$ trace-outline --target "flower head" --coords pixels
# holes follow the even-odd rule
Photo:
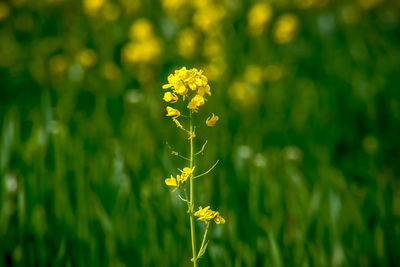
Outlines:
[[[179,186],[177,179],[175,179],[171,174],[170,178],[166,178],[165,181],[166,185],[175,187],[176,188],[172,191],[175,191]]]
[[[219,117],[213,114],[215,113],[212,113],[212,115],[213,116],[208,117],[206,120],[206,125],[210,127],[216,126],[215,125],[216,123],[219,119]]]
[[[198,211],[197,211],[193,214],[197,217],[199,217],[198,220],[208,223],[212,220],[214,220],[215,223],[218,224],[222,223],[223,224],[225,223],[225,219],[221,216],[220,216],[218,211],[214,211],[210,209],[210,206],[203,208],[200,206]]]
[[[165,92],[167,93],[164,93],[163,101],[164,99],[164,101],[174,103],[178,101],[178,96],[177,98],[176,94],[169,92]]]
[[[184,167],[183,170],[178,169],[181,173],[181,175],[178,175],[178,182],[179,180],[181,184],[187,183],[186,182],[187,180],[193,172],[195,167],[191,168],[188,167]]]
[[[175,118],[179,117],[181,115],[179,110],[175,109],[171,107],[167,106],[166,110],[167,112],[166,116],[171,116]]]
[[[211,95],[210,86],[208,85],[208,81],[207,76],[203,75],[203,71],[195,68],[191,69],[186,69],[186,67],[182,67],[181,69],[176,70],[168,76],[168,83],[163,85],[162,88],[172,90],[172,92],[166,92],[163,99],[167,102],[175,103],[178,99],[177,95],[183,96],[182,97],[183,102],[188,97],[190,100],[187,106],[187,108],[197,112],[199,107],[205,104],[206,99],[203,97],[206,95]]]

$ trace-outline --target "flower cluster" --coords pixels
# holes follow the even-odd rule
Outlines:
[[[211,96],[210,86],[209,86],[207,77],[203,73],[203,71],[195,68],[191,69],[187,69],[186,67],[183,67],[178,70],[168,76],[168,83],[163,85],[162,88],[171,90],[164,93],[163,100],[169,103],[177,103],[181,97],[183,103],[186,99],[188,100],[187,107],[191,112],[198,112],[199,107],[204,105],[207,100],[205,97],[207,95]],[[172,117],[172,119],[179,128],[185,130],[181,123],[176,119],[182,115],[179,110],[169,106],[165,107],[167,112],[166,116]],[[215,126],[216,122],[218,121],[219,117],[213,114],[207,118],[206,123],[207,126],[211,127]],[[190,138],[195,137],[194,133],[190,133]]]
[[[164,101],[174,103],[178,101],[178,96],[179,94],[184,102],[186,98],[190,98],[187,108],[193,111],[197,112],[199,107],[205,104],[205,95],[211,95],[210,88],[207,77],[202,74],[202,71],[195,68],[187,70],[185,66],[180,69],[175,71],[174,74],[170,74],[168,77],[168,84],[163,85],[163,89],[172,89],[172,92],[169,91],[164,94]]]
[[[208,223],[212,220],[217,224],[223,224],[225,223],[225,219],[221,216],[220,215],[218,211],[214,211],[210,209],[210,206],[203,208],[200,206],[198,212],[197,210],[194,214],[197,218],[198,216],[198,220],[202,221],[207,224]]]
[[[185,185],[188,179],[193,172],[195,167],[192,168],[186,167],[182,169],[184,170],[177,169],[181,172],[181,175],[177,175],[177,176],[175,179],[171,174],[170,178],[166,178],[165,181],[166,185],[175,187],[173,191],[174,191],[179,188],[180,185]]]

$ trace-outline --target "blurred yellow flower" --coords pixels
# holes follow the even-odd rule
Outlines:
[[[363,8],[366,9],[370,9],[374,8],[379,5],[382,1],[383,0],[357,0],[358,4]]]
[[[101,9],[105,2],[105,0],[84,0],[83,3],[84,9],[87,14],[91,16],[96,15],[100,9]]]
[[[179,117],[181,115],[179,110],[175,109],[171,107],[167,106],[166,109],[167,113],[166,116],[173,116],[175,118]]]
[[[225,71],[227,67],[227,65],[225,59],[221,56],[217,56],[219,57],[212,58],[211,62],[208,64],[204,66],[205,71],[209,80],[217,80]]]
[[[153,27],[150,21],[146,19],[139,19],[135,21],[134,21],[130,27],[129,34],[130,39],[133,40],[145,40],[149,38],[153,37]]]
[[[177,98],[176,94],[169,92],[165,92],[167,93],[164,93],[163,101],[164,99],[164,101],[174,103],[178,101],[178,96]]]
[[[251,108],[255,106],[258,102],[258,95],[256,89],[249,84],[249,83],[241,81],[236,81],[229,87],[228,91],[229,95],[231,98],[235,103],[234,107],[237,108]]]
[[[212,211],[210,208],[210,206],[203,208],[200,206],[198,211],[197,211],[193,214],[197,217],[199,217],[198,220],[202,221],[207,224],[208,223],[212,220],[214,220],[215,223],[218,224],[222,223],[223,224],[225,223],[225,219],[221,216],[220,216],[218,211]]]
[[[145,19],[138,19],[131,25],[129,34],[131,41],[124,46],[122,50],[122,58],[125,62],[137,64],[140,63],[152,63],[157,62],[158,57],[161,51],[161,44],[159,38],[154,34],[153,29],[151,22]]]
[[[162,0],[161,3],[164,9],[169,12],[176,12],[182,9],[185,4],[187,4],[188,1],[186,0]]]
[[[293,14],[285,14],[280,17],[279,17],[274,26],[273,31],[273,36],[276,43],[283,44],[291,42],[295,37],[298,32],[299,28],[299,19]]]
[[[273,82],[277,81],[281,79],[283,75],[283,67],[280,65],[272,64],[267,66],[266,66],[263,72],[264,78],[267,81]]]
[[[15,7],[19,8],[25,5],[27,1],[28,0],[11,0],[12,5]]]
[[[213,114],[215,113],[212,113],[212,115],[213,116],[208,117],[206,120],[206,125],[210,127],[216,126],[215,125],[216,123],[219,119],[219,117]]]
[[[216,27],[218,27],[221,23],[221,21],[224,17],[226,12],[224,6],[219,5],[212,3],[208,4],[201,7],[202,8],[198,8],[193,17],[193,23],[200,29],[204,32],[213,33],[215,33]]]
[[[359,22],[361,18],[361,8],[354,4],[348,4],[342,8],[342,12],[341,12],[343,20],[346,24],[355,24]]]
[[[244,72],[244,76],[245,80],[254,84],[260,84],[262,81],[263,76],[263,72],[260,66],[256,65],[251,65],[247,66]]]
[[[62,55],[56,55],[52,57],[51,57],[49,61],[49,65],[50,71],[58,73],[64,72],[67,69],[68,65],[66,56]]]
[[[81,65],[86,67],[90,67],[96,64],[98,60],[97,54],[96,54],[94,50],[90,49],[85,49],[79,53],[78,58]]]
[[[140,0],[134,0],[136,1],[128,0],[120,0],[119,2],[121,3],[124,13],[128,14],[128,15],[133,13],[137,11],[137,10],[140,6],[142,1]]]
[[[203,48],[203,52],[204,56],[209,58],[214,59],[222,54],[223,50],[223,46],[221,42],[222,42],[221,38],[218,37],[220,36],[214,36],[210,37],[207,37],[204,41]]]
[[[4,20],[5,19],[9,16],[11,9],[10,11],[10,6],[3,2],[0,2],[0,21]]]
[[[178,54],[185,58],[191,58],[194,54],[195,53],[198,40],[198,36],[197,32],[193,29],[189,28],[181,31],[180,32],[178,38],[178,44],[177,42],[178,48]]]
[[[110,21],[114,21],[119,18],[121,11],[120,13],[120,9],[118,5],[111,3],[107,3],[104,7],[103,11],[103,15],[106,20]]]
[[[248,30],[251,35],[257,37],[255,36],[260,36],[265,30],[267,24],[270,20],[272,16],[272,9],[268,3],[258,3],[253,6],[249,11],[247,16],[248,26]]]
[[[310,8],[314,6],[318,1],[319,0],[295,0],[294,2],[297,7],[304,9]]]
[[[133,63],[150,63],[155,62],[159,55],[161,50],[161,46],[158,40],[159,39],[151,38],[145,41],[130,42],[125,45],[122,50],[122,57],[126,62]]]
[[[120,70],[118,66],[113,62],[106,62],[101,65],[101,72],[104,78],[108,79],[109,80],[114,80],[120,76]]]

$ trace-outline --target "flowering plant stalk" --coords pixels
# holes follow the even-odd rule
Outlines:
[[[210,224],[213,220],[217,224],[224,224],[225,220],[218,211],[214,211],[208,206],[204,208],[200,206],[198,210],[194,211],[195,207],[194,188],[194,180],[209,173],[216,165],[218,161],[207,171],[197,175],[195,173],[194,157],[203,152],[207,142],[205,142],[200,151],[194,154],[194,149],[195,127],[193,121],[194,116],[198,113],[200,107],[204,105],[207,100],[205,97],[207,95],[211,96],[210,86],[208,84],[208,80],[201,70],[200,71],[194,68],[189,70],[183,67],[168,76],[168,84],[163,85],[163,89],[170,90],[165,92],[163,100],[171,104],[181,101],[185,104],[189,112],[188,116],[183,115],[179,110],[169,106],[165,107],[167,112],[166,116],[171,117],[176,126],[188,135],[190,155],[186,157],[173,150],[172,154],[189,161],[189,167],[185,166],[182,170],[178,169],[180,173],[175,177],[172,175],[164,180],[167,185],[173,187],[173,191],[179,190],[184,193],[184,197],[178,195],[182,201],[187,202],[191,233],[191,242],[193,258],[191,260],[196,267],[198,259],[205,253],[208,244],[207,237]],[[195,225],[195,217],[206,224],[206,227],[200,248],[197,252],[196,246]],[[213,113],[205,122],[208,127],[214,127],[219,118]],[[177,118],[189,118],[189,129],[185,128]],[[187,183],[189,183],[189,195],[187,188]]]

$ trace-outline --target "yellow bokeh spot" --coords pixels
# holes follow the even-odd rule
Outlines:
[[[357,0],[358,3],[362,8],[367,9],[371,9],[376,7],[383,1],[381,0]]]
[[[98,59],[98,57],[94,50],[90,49],[86,49],[82,51],[81,51],[78,56],[79,61],[82,66],[89,67],[93,66],[97,63]]]
[[[230,87],[228,91],[230,97],[235,103],[234,107],[237,108],[245,108],[247,109],[253,107],[257,104],[258,98],[257,91],[247,83],[242,81],[235,81]]]
[[[19,8],[25,5],[27,1],[28,0],[11,0],[12,5],[15,7]]]
[[[244,73],[244,77],[246,81],[255,84],[260,84],[262,81],[263,75],[263,71],[261,67],[256,65],[251,65],[247,66]]]
[[[101,65],[101,72],[104,78],[105,78],[108,80],[113,80],[117,79],[120,75],[120,68],[113,62],[106,62]]]
[[[264,79],[267,81],[273,82],[277,81],[281,79],[283,75],[283,69],[281,65],[278,65],[273,64],[266,66],[263,72]]]
[[[158,57],[161,49],[161,45],[157,39],[152,38],[145,42],[142,41],[138,42],[131,42],[125,45],[122,50],[122,57],[125,62],[132,63],[151,63],[155,61]]]
[[[217,26],[219,26],[221,21],[224,17],[226,12],[223,6],[215,4],[210,4],[198,9],[195,13],[193,17],[193,23],[200,29],[205,32],[207,32],[214,33],[216,29]]]
[[[279,17],[274,26],[273,32],[273,36],[276,43],[283,44],[291,42],[296,36],[299,30],[299,20],[296,15],[292,14],[286,14]]]
[[[249,11],[247,17],[248,25],[248,29],[249,33],[253,36],[258,36],[262,34],[265,30],[267,24],[270,20],[272,16],[272,9],[269,4],[265,3],[258,3],[253,6]]]
[[[5,3],[4,2],[0,2],[0,21],[1,21],[7,18],[11,12],[11,10],[9,6]]]
[[[208,79],[214,81],[221,77],[225,71],[227,66],[223,58],[222,57],[218,57],[214,59],[213,58],[212,62],[204,66],[204,69],[207,74]]]
[[[105,1],[106,0],[84,0],[83,3],[84,9],[87,14],[91,16],[96,15],[102,7],[104,5]]]
[[[196,51],[196,46],[198,38],[198,35],[196,31],[192,29],[188,28],[183,30],[179,33],[178,42],[178,54],[185,58],[191,58],[194,54]]]
[[[62,55],[56,55],[52,57],[51,57],[49,61],[49,67],[50,71],[57,73],[61,73],[65,71],[67,69],[68,65],[66,56]]]
[[[111,3],[107,3],[104,7],[103,11],[103,15],[106,20],[110,21],[114,21],[118,19],[120,15],[120,9],[118,5]]]
[[[118,2],[120,2],[123,9],[124,13],[129,14],[131,14],[137,11],[137,10],[140,6],[141,5],[141,1],[139,0],[134,0],[136,1],[130,0],[121,0]]]
[[[148,38],[153,36],[153,27],[151,23],[151,22],[146,19],[137,19],[130,27],[129,35],[131,40],[144,40]]]
[[[342,15],[343,21],[347,24],[356,24],[360,21],[361,17],[361,12],[360,8],[356,5],[347,5],[342,8]]]
[[[220,38],[219,38],[216,36],[212,37],[209,37],[204,40],[203,51],[204,56],[206,57],[215,59],[217,57],[221,54],[223,49]]]
[[[164,9],[169,12],[175,12],[181,10],[188,1],[186,0],[162,0],[162,2],[161,3]]]
[[[152,24],[148,20],[144,19],[140,19],[131,24],[129,35],[131,40],[122,49],[122,60],[127,63],[152,63],[156,62],[161,51],[161,45],[160,41],[154,33]]]

